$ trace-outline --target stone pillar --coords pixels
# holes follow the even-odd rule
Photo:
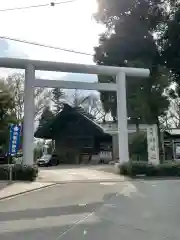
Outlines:
[[[25,70],[25,78],[24,97],[24,111],[23,130],[23,163],[29,165],[33,165],[34,161],[34,88],[35,74],[35,70],[33,65],[31,64],[29,64]]]
[[[129,161],[129,157],[128,140],[128,133],[127,118],[127,114],[126,95],[126,77],[125,72],[119,72],[119,73],[116,78],[117,88],[117,107],[118,125],[118,130],[119,148],[119,159],[120,163],[127,162]]]

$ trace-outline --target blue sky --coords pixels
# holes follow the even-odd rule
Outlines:
[[[93,47],[98,44],[98,35],[104,28],[98,24],[93,20],[92,15],[97,9],[96,0],[77,0],[72,3],[58,5],[54,7],[47,7],[24,10],[1,12],[0,19],[1,23],[1,31],[0,36],[6,36],[33,41],[76,50],[93,54]],[[63,51],[55,50],[14,42],[12,41],[0,40],[0,57],[15,57],[35,59],[66,62],[94,64],[91,56],[87,56],[65,52]],[[0,9],[42,4],[51,2],[47,0],[8,0],[4,1],[0,1]],[[67,75],[56,73],[42,72],[37,74],[47,78],[61,78],[71,80],[93,81],[97,80],[95,76],[84,76],[76,74],[77,75]],[[0,74],[7,74],[8,71],[1,70]]]

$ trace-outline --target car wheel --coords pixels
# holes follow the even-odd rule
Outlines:
[[[57,161],[53,161],[52,164],[52,166],[57,166],[58,164],[58,162]]]

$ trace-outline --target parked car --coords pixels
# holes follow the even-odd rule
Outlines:
[[[12,156],[7,155],[9,154],[4,153],[0,153],[0,164],[12,164],[13,160]]]
[[[53,155],[49,154],[47,154],[43,155],[40,159],[37,160],[37,165],[40,166],[55,166],[59,164],[58,158],[56,154],[51,154]]]

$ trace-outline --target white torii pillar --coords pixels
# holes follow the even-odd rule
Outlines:
[[[121,163],[129,161],[128,138],[127,119],[126,92],[126,76],[137,77],[149,77],[149,69],[132,68],[116,67],[106,66],[88,65],[68,63],[58,62],[53,62],[34,60],[23,59],[7,58],[0,58],[0,67],[25,69],[25,78],[24,101],[24,115],[23,138],[23,158],[24,164],[31,165],[33,164],[33,152],[34,130],[34,87],[49,87],[51,88],[56,87],[70,89],[83,89],[88,90],[111,91],[117,91],[117,102],[118,124],[119,154],[119,159]],[[69,72],[73,73],[96,74],[101,75],[116,76],[116,83],[95,83],[77,82],[67,81],[53,80],[35,79],[35,70],[54,71]]]
[[[29,165],[33,165],[34,161],[34,119],[35,111],[34,96],[35,76],[35,69],[33,65],[29,63],[25,69],[25,75],[24,94],[24,112],[23,131],[23,163]]]
[[[122,71],[118,73],[116,77],[117,91],[117,109],[118,129],[118,137],[119,155],[119,159],[120,163],[129,161],[129,155],[128,136],[128,132],[127,117],[127,113],[126,94],[126,75],[124,71]]]

